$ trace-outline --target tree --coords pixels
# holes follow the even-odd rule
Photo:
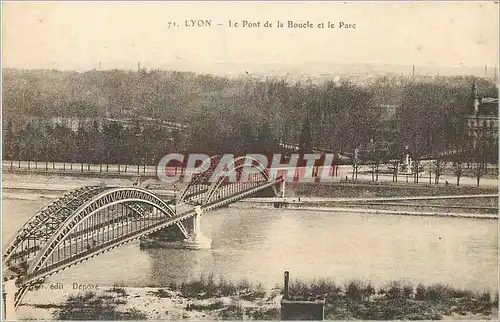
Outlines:
[[[15,156],[15,144],[17,140],[16,140],[15,136],[16,136],[15,132],[13,128],[13,122],[9,120],[7,120],[7,122],[5,126],[3,126],[3,138],[2,138],[4,143],[3,148],[3,154],[4,158],[8,160],[12,160]]]
[[[102,158],[104,147],[103,148],[102,136],[98,122],[94,121],[91,127],[88,132],[89,142],[90,140],[89,149],[89,161],[94,164],[98,163],[102,163]]]
[[[193,153],[217,153],[222,150],[220,143],[223,142],[221,132],[227,128],[218,123],[218,119],[217,114],[212,110],[206,107],[196,113],[189,124],[189,130],[188,137],[190,138],[189,142],[189,151]]]
[[[339,82],[329,81],[320,85],[291,84],[284,80],[272,80],[260,81],[247,78],[229,78],[183,72],[144,70],[127,72],[118,70],[92,71],[82,73],[40,70],[21,71],[7,68],[3,75],[3,114],[5,120],[15,122],[16,131],[4,131],[4,155],[27,160],[51,158],[60,160],[85,159],[90,162],[136,162],[143,157],[149,163],[170,151],[186,150],[195,152],[278,151],[276,141],[299,146],[304,154],[318,147],[342,154],[352,153],[358,146],[366,157],[365,148],[372,137],[390,146],[391,159],[401,158],[399,152],[407,145],[411,148],[413,160],[434,157],[450,150],[462,150],[466,141],[465,117],[471,112],[471,77],[441,77],[437,80],[411,80],[398,77],[379,77],[372,83],[360,86],[345,80]],[[55,127],[47,140],[46,129],[31,118],[66,117],[72,119],[100,118],[106,115],[115,118],[122,127],[126,119],[138,119],[153,118],[154,124],[141,124],[142,132],[132,129],[111,130],[108,123],[105,129],[85,126],[81,131],[74,131],[67,126]],[[479,97],[498,97],[496,85],[487,79],[477,78],[477,88]],[[185,125],[172,132],[164,126],[163,120]],[[499,153],[493,148],[489,148],[487,163],[495,163]],[[370,157],[369,163],[376,177],[379,159]]]
[[[257,146],[255,152],[263,153],[267,155],[272,153],[276,146],[276,143],[269,122],[266,118],[262,123],[258,131],[256,144]]]
[[[120,164],[125,159],[124,154],[129,152],[123,150],[123,126],[119,123],[115,121],[111,121],[103,124],[102,134],[104,138],[104,158],[106,161],[106,163],[111,163]]]
[[[484,176],[485,173],[486,175],[486,163],[482,161],[477,160],[474,166],[473,171],[474,175],[476,178],[477,185],[479,188],[480,182],[480,178]]]
[[[390,148],[386,142],[380,141],[375,142],[371,139],[368,149],[367,153],[368,163],[370,164],[372,171],[372,181],[378,181],[379,177],[380,167],[381,163],[388,161]]]
[[[399,159],[395,159],[390,161],[392,167],[393,181],[394,182],[398,182],[398,175],[399,171],[400,161]]]
[[[311,126],[309,114],[308,113],[303,124],[299,143],[301,153],[311,153],[312,151],[312,139]]]
[[[433,169],[435,177],[435,184],[439,184],[439,178],[443,173],[444,160],[440,157],[437,157],[435,161],[433,163],[434,167]]]
[[[414,183],[419,183],[419,178],[420,168],[421,170],[420,163],[421,161],[418,155],[412,161],[412,170],[414,179]]]
[[[81,122],[80,124],[76,134],[76,145],[77,143],[76,151],[77,155],[75,157],[75,161],[81,163],[90,163],[90,145],[91,143],[87,132],[83,126]]]
[[[353,156],[353,164],[352,162],[353,171],[352,176],[353,180],[357,181],[359,168],[361,167],[362,161],[359,154],[359,150],[357,147],[354,151]]]
[[[477,186],[479,186],[480,182],[480,178],[486,174],[488,156],[487,141],[481,139],[477,141],[473,151],[473,158],[475,163],[473,169],[473,173],[476,178]]]
[[[54,136],[54,129],[50,123],[49,124],[45,124],[43,129],[44,139],[42,142],[40,154],[40,159],[43,161],[56,161],[58,157],[54,154],[57,152],[56,147],[56,142]]]
[[[453,161],[453,171],[457,179],[457,186],[459,186],[460,180],[463,174],[463,162],[460,160],[457,160]]]

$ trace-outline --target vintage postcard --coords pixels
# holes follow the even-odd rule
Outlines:
[[[498,220],[498,112],[499,2],[363,2],[201,1],[189,2],[3,1],[2,14],[2,318],[8,320],[454,320],[497,320],[499,295]]]

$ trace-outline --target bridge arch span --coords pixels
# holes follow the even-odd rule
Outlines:
[[[227,176],[223,175],[213,183],[205,185],[203,191],[194,196],[193,200],[204,200],[211,203],[195,207],[187,202],[180,204],[172,204],[173,200],[165,201],[151,192],[138,187],[120,187],[90,186],[69,191],[60,198],[50,203],[32,217],[22,227],[8,245],[3,262],[4,277],[11,279],[16,278],[16,284],[19,288],[15,301],[18,305],[29,288],[51,275],[146,235],[173,225],[177,226],[186,238],[191,237],[182,223],[200,214],[200,211],[206,211],[220,207],[272,187],[276,193],[275,185],[283,181],[283,178],[270,178],[265,167],[257,163],[253,178],[257,178],[249,185],[237,183],[228,185],[227,194],[222,198],[212,201],[211,197],[222,187]],[[234,160],[235,170],[241,173],[246,164],[242,162],[246,159],[241,157]]]
[[[49,238],[57,227],[71,214],[72,210],[75,210],[87,201],[107,189],[101,186],[87,186],[67,191],[59,198],[50,202],[29,219],[10,240],[3,256],[4,263],[12,259],[21,252],[25,252],[28,257],[32,252],[36,252],[41,246],[39,240],[45,241]]]
[[[255,172],[250,174],[256,174],[260,176],[262,180],[261,182],[268,182],[272,181],[266,168],[260,161],[256,159],[249,156],[241,156],[233,160],[228,166],[233,168],[237,176],[241,176],[244,169],[250,166],[257,169],[259,173]],[[228,176],[226,175],[218,175],[217,179],[213,181],[203,199],[202,204],[204,205],[212,202],[214,197]],[[272,188],[276,197],[278,194],[278,192],[273,184]],[[245,184],[245,182],[236,182],[241,184]],[[251,179],[248,183],[252,183]]]
[[[197,171],[193,173],[190,181],[183,189],[177,202],[179,204],[189,201],[192,197],[204,192],[206,189],[202,186],[204,182],[208,180],[212,174],[218,163],[221,157],[220,155],[214,155],[209,158],[205,159]],[[208,165],[208,170],[201,170]]]
[[[55,264],[50,262],[51,255],[56,251],[60,251],[61,245],[65,243],[68,239],[81,240],[81,246],[85,246],[84,237],[89,241],[91,231],[100,225],[113,225],[119,229],[122,224],[122,234],[124,229],[122,221],[128,218],[133,219],[128,213],[125,218],[120,218],[119,213],[112,214],[105,219],[102,211],[110,209],[115,212],[117,205],[121,205],[130,210],[136,215],[145,216],[145,212],[144,207],[149,206],[150,210],[155,209],[160,216],[155,218],[152,217],[151,220],[163,221],[167,217],[171,217],[176,215],[175,211],[164,201],[152,193],[140,188],[115,188],[104,191],[87,201],[82,205],[63,222],[53,234],[47,242],[43,250],[39,252],[34,260],[28,268],[27,275],[29,276],[42,268],[46,264]],[[187,238],[186,229],[180,228],[183,232]],[[79,249],[80,253],[86,251],[85,249]],[[110,234],[108,226],[108,235],[113,236],[116,234]],[[74,247],[78,250],[79,244]]]

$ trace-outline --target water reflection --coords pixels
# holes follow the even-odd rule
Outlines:
[[[118,282],[131,286],[160,286],[212,273],[216,278],[220,276],[233,280],[245,279],[268,286],[280,285],[283,271],[290,270],[293,278],[317,278],[328,277],[340,283],[349,279],[366,279],[379,286],[392,280],[406,280],[416,283],[445,283],[458,287],[497,290],[498,238],[497,221],[453,218],[396,216],[297,211],[278,209],[243,209],[230,207],[204,215],[202,219],[202,232],[212,239],[212,250],[191,251],[175,249],[160,249],[140,250],[136,241],[50,277],[50,281],[66,283],[97,283],[101,285],[111,285]],[[10,230],[4,235],[12,234],[26,219],[45,203],[19,200],[4,200],[4,227]]]

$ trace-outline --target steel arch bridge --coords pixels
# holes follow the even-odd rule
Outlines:
[[[16,279],[16,284],[19,289],[15,297],[16,308],[31,286],[41,283],[49,276],[134,240],[170,226],[176,226],[185,238],[189,237],[190,232],[184,225],[187,219],[196,217],[198,209],[204,211],[218,208],[268,189],[273,195],[277,193],[276,186],[283,182],[283,177],[271,178],[265,168],[257,164],[257,171],[249,174],[248,180],[241,182],[229,182],[227,174],[221,173],[211,184],[207,184],[208,178],[214,173],[218,159],[214,157],[210,160],[211,164],[208,171],[195,175],[186,187],[178,200],[164,200],[150,191],[136,187],[118,187],[88,186],[69,191],[56,200],[49,203],[25,223],[10,242],[4,252],[3,259],[4,278]],[[245,164],[243,158],[238,158],[231,164],[237,176],[241,176]]]
[[[244,190],[260,184],[261,180],[268,182],[272,180],[267,169],[256,159],[248,156],[236,158],[227,164],[227,169],[235,178],[234,182],[230,183],[227,174],[222,173],[224,170],[218,168],[221,157],[216,155],[204,161],[200,168],[203,169],[206,164],[209,168],[205,171],[193,174],[189,183],[183,190],[178,200],[178,203],[184,203],[204,205],[221,198],[218,194],[214,199],[215,192],[222,193],[222,195],[240,190]],[[256,171],[249,173],[245,173],[245,169],[250,167]],[[272,187],[275,195],[279,194],[274,184]],[[246,176],[245,180],[241,180],[243,176]],[[280,177],[275,180],[282,181]]]

